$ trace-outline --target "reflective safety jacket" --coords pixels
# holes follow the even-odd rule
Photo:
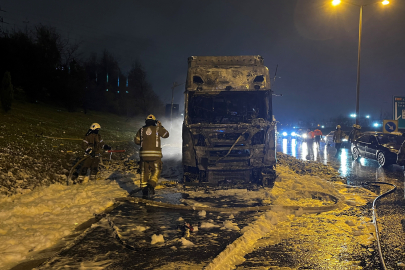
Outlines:
[[[353,142],[358,138],[361,136],[361,131],[358,129],[355,128],[350,132],[348,140],[351,142]]]
[[[397,164],[401,166],[405,166],[405,141],[404,141],[401,146],[398,153],[397,158]]]
[[[160,138],[169,138],[169,132],[162,126],[155,126],[149,125],[151,126],[145,126],[139,129],[134,139],[135,143],[141,146],[140,151],[140,158],[146,161],[151,161],[159,159],[162,157],[161,146],[161,142]]]
[[[340,129],[337,129],[334,133],[333,138],[333,142],[337,143],[341,143],[345,136],[346,136],[344,132]]]
[[[101,153],[104,146],[104,143],[102,138],[100,134],[97,134],[88,132],[84,138],[82,142],[82,149],[84,150],[88,150],[86,149],[91,148],[93,149],[92,156],[97,155]]]
[[[315,130],[314,131],[314,135],[317,136],[322,136],[322,134],[321,130],[317,129]]]
[[[309,131],[307,134],[308,139],[314,139],[315,136],[313,131]]]

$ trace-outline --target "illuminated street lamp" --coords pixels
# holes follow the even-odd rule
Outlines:
[[[356,124],[359,124],[359,99],[360,81],[360,77],[361,49],[362,26],[362,19],[363,7],[369,5],[377,3],[381,3],[384,5],[390,4],[388,0],[387,0],[376,2],[369,4],[361,5],[350,3],[345,1],[337,0],[332,0],[332,5],[336,6],[343,2],[344,3],[360,7],[359,28],[358,50],[358,54],[357,75],[356,96]]]

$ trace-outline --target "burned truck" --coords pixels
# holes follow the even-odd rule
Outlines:
[[[203,185],[240,184],[247,184],[272,185],[275,179],[276,147],[275,133],[276,125],[272,115],[272,93],[268,68],[264,64],[263,57],[258,56],[193,56],[188,58],[188,72],[186,80],[184,118],[182,134],[183,143],[182,147],[184,175],[182,179],[184,183]]]

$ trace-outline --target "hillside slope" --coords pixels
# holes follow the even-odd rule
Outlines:
[[[137,159],[136,151],[138,147],[132,142],[136,132],[144,122],[143,117],[133,118],[127,118],[105,113],[95,112],[90,112],[86,114],[82,112],[69,112],[60,108],[28,103],[15,102],[8,113],[0,112],[0,195],[8,195],[32,191],[36,187],[59,182],[66,183],[66,176],[76,161],[83,157],[83,151],[81,147],[82,138],[92,123],[96,122],[101,125],[101,134],[105,142],[114,149],[125,149],[127,153],[114,153],[111,159]]]

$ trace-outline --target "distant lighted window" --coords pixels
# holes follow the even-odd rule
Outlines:
[[[119,91],[116,92],[119,93]]]
[[[126,87],[128,87],[128,77],[126,80]]]
[[[119,86],[119,76],[118,78],[118,88]]]
[[[107,72],[107,77],[106,78],[108,83],[109,77]]]
[[[128,93],[128,91],[125,92]]]
[[[105,90],[108,91],[108,89]]]

